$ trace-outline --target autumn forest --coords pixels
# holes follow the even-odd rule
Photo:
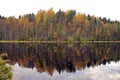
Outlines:
[[[85,13],[78,13],[74,10],[62,11],[61,9],[56,12],[55,12],[52,8],[47,11],[43,10],[40,10],[36,13],[38,14],[27,14],[20,16],[18,17],[20,18],[15,18],[14,16],[6,18],[7,17],[1,16],[0,17],[0,40],[8,40],[27,41],[59,41],[57,40],[62,41],[70,40],[79,41],[83,40],[94,41],[109,41],[120,40],[120,22],[118,21],[113,21],[104,17],[102,18],[84,14]]]

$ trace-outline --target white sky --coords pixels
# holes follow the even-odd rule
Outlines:
[[[81,12],[87,14],[98,16],[105,17],[109,18],[113,20],[120,20],[120,0],[0,0],[0,15],[6,16],[6,17],[10,16],[14,16],[19,17],[17,16],[29,13],[33,13],[32,12],[36,14],[38,10],[39,11],[41,9],[47,10],[51,8],[52,7],[55,11],[59,11],[57,10],[61,9],[65,11],[69,9],[74,9],[78,12]]]

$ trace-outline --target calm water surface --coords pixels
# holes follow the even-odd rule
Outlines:
[[[10,60],[7,64],[13,67],[13,75],[12,80],[120,80],[120,44],[76,44],[72,45],[62,44],[0,44],[0,53],[5,52],[8,54],[7,60],[8,59]]]

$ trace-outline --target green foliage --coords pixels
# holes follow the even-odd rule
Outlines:
[[[69,36],[67,38],[67,42],[69,43],[73,43],[74,41],[73,37]]]
[[[7,54],[4,54],[0,55],[0,80],[10,80],[10,79],[12,76],[11,67],[7,66],[5,63],[5,62],[2,58],[2,56],[5,56]]]
[[[65,14],[67,21],[67,23],[72,21],[76,13],[76,11],[74,10],[69,10],[67,11],[66,12],[66,16]]]

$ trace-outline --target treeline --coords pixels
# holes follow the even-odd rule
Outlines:
[[[43,10],[39,10],[37,14],[36,15],[32,13],[33,14],[28,14],[20,16],[18,17],[20,18],[11,17],[7,18],[2,16],[0,16],[0,40],[41,40],[41,41],[45,40],[53,41],[58,40],[56,41],[67,40],[72,40],[76,41],[85,40],[120,40],[120,22],[118,21],[113,21],[109,19],[98,17],[87,15],[80,13],[76,13],[76,11],[74,10],[69,10],[65,12],[60,9],[60,10],[56,12],[55,13],[52,8],[47,11]]]

